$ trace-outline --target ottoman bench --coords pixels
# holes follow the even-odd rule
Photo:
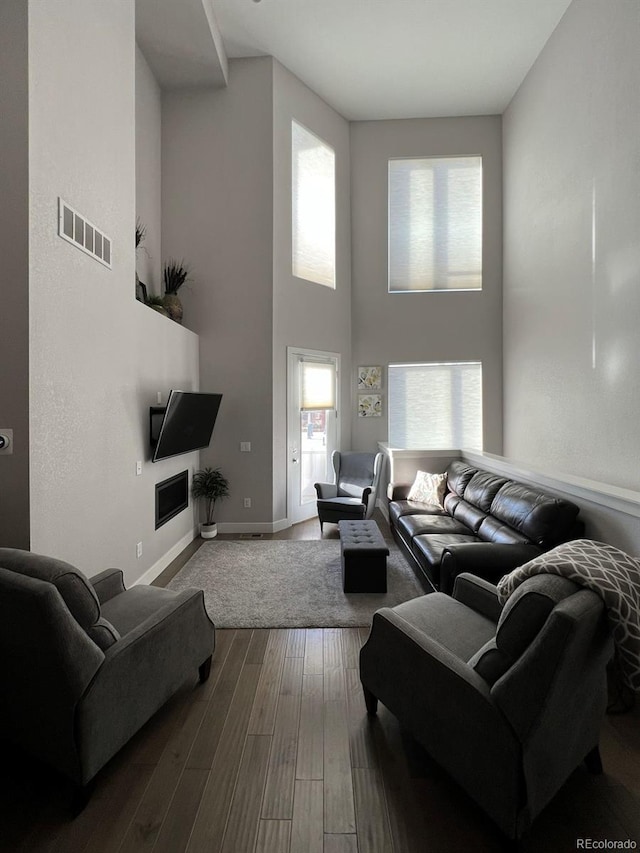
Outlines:
[[[375,520],[340,520],[339,525],[343,589],[347,593],[357,593],[366,592],[387,593],[386,559],[390,552]]]

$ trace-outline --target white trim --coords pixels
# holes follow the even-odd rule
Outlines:
[[[640,492],[570,475],[554,475],[531,468],[525,463],[515,461],[511,462],[504,457],[492,454],[462,451],[461,455],[463,459],[491,471],[538,486],[543,486],[566,495],[639,518],[640,518]]]
[[[131,584],[134,586],[142,584],[148,585],[160,575],[168,566],[199,534],[199,528],[195,527],[184,536],[167,551],[164,555],[136,580]]]

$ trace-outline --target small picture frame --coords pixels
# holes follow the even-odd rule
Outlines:
[[[382,366],[360,366],[358,369],[358,390],[364,391],[379,390],[382,388]]]
[[[146,285],[138,280],[136,282],[136,300],[140,301],[145,304],[148,304],[148,295]]]
[[[382,395],[378,394],[358,394],[358,417],[363,418],[378,417],[382,417]]]

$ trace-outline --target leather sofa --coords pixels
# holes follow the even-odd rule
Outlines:
[[[461,572],[468,572],[496,583],[502,576],[523,563],[563,542],[583,536],[583,524],[578,518],[579,508],[571,502],[540,492],[522,484],[472,466],[461,460],[454,460],[447,468],[447,489],[442,506],[408,500],[411,484],[390,483],[388,489],[390,527],[395,540],[411,564],[422,573],[430,588],[451,594],[455,579]]]

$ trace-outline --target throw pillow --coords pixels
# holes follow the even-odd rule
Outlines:
[[[408,500],[429,504],[437,505],[442,507],[446,491],[446,485],[447,479],[446,474],[436,474],[422,471],[418,471],[416,477],[408,495]]]

